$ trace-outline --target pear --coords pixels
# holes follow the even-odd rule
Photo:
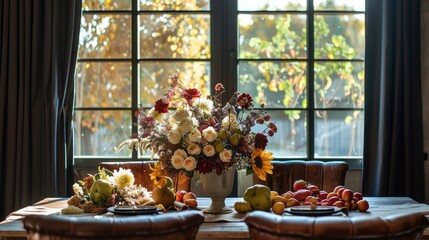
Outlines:
[[[167,209],[171,206],[172,206],[176,198],[175,195],[174,191],[171,189],[166,185],[162,186],[158,186],[153,189],[152,193],[152,197],[154,201],[158,204],[162,204],[165,209]]]

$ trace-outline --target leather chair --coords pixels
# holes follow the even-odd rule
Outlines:
[[[152,172],[149,167],[154,165],[155,161],[139,161],[137,162],[103,162],[99,164],[99,167],[103,168],[103,167],[111,171],[118,170],[121,168],[126,169],[130,169],[134,176],[135,180],[135,184],[140,185],[146,188],[151,192],[154,187],[153,182],[150,178],[149,174]],[[175,189],[180,190],[190,191],[190,184],[191,186],[190,178],[183,174],[179,174],[175,175],[168,175],[173,180]]]
[[[255,174],[253,177],[254,184],[259,183],[267,186],[272,190],[279,192],[280,194],[290,190],[293,191],[293,184],[296,180],[301,179],[317,186],[322,190],[330,192],[338,185],[344,185],[345,181],[345,177],[349,167],[347,163],[343,161],[327,161],[329,162],[317,161],[289,160],[290,161],[271,161],[274,167],[272,175],[267,174],[267,179],[264,181],[260,180]]]
[[[204,222],[204,216],[198,211],[191,210],[179,212],[161,214],[159,215],[123,217],[93,216],[86,216],[76,217],[60,215],[40,216],[29,216],[22,220],[29,239],[36,240],[60,240],[83,239],[123,239],[132,240],[136,239],[157,240],[184,240],[195,239],[199,226]]]
[[[281,216],[266,212],[258,211],[249,213],[244,220],[248,226],[251,237],[255,240],[275,240],[286,239],[290,240],[315,239],[387,239],[418,239],[424,230],[428,225],[428,220],[423,214],[415,213],[401,213],[394,215],[379,217],[353,217],[333,216],[313,217],[285,215]]]

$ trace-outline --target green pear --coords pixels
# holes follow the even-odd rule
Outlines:
[[[252,186],[247,188],[244,194],[244,200],[249,202],[250,203],[253,210],[261,210],[266,211],[270,209],[272,204],[271,193],[270,189],[266,186],[261,184],[256,184]]]
[[[114,186],[110,184],[107,180],[103,179],[97,179],[92,185],[90,189],[90,195],[92,200],[96,205],[105,203],[112,195],[112,194],[114,190]]]

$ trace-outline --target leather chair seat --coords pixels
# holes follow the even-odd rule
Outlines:
[[[285,215],[281,216],[266,212],[256,211],[247,215],[245,221],[249,228],[252,239],[259,240],[301,239],[417,239],[428,225],[428,219],[422,214],[399,213],[399,214],[381,217],[352,217],[332,216],[316,217],[294,216]]]
[[[287,161],[271,161],[274,167],[272,175],[268,175],[265,181],[260,180],[255,174],[253,177],[254,183],[264,184],[272,190],[282,193],[292,190],[293,192],[293,184],[296,180],[301,179],[317,186],[322,190],[330,192],[338,185],[344,185],[345,181],[345,177],[350,165],[343,161],[327,161],[329,162],[317,161],[289,160]]]
[[[204,222],[204,217],[200,212],[191,210],[187,211],[147,216],[117,217],[104,217],[85,216],[77,217],[56,215],[44,216],[28,216],[23,221],[24,227],[28,233],[29,239],[36,240],[43,240],[47,239],[52,240],[91,239],[123,239],[132,240],[136,239],[157,240],[184,240],[195,239],[199,226]]]
[[[134,176],[135,180],[135,184],[140,185],[146,188],[151,192],[154,187],[153,182],[150,178],[149,174],[151,173],[150,166],[154,167],[153,166],[156,161],[140,161],[136,162],[103,162],[99,164],[99,167],[103,168],[103,167],[111,171],[118,170],[121,168],[126,169],[130,169]],[[191,186],[190,178],[183,174],[179,174],[175,175],[168,175],[173,180],[175,189],[180,190],[190,191],[190,184]]]

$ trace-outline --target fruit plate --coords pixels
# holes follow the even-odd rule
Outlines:
[[[296,206],[294,207],[287,208],[286,207],[285,212],[293,215],[308,216],[322,216],[331,215],[336,213],[341,212],[341,208],[329,206],[318,206],[314,209],[311,209],[310,206]]]
[[[154,206],[121,206],[119,207],[110,207],[106,210],[109,212],[113,213],[117,215],[138,215],[153,214],[157,213],[163,209],[158,208]]]

